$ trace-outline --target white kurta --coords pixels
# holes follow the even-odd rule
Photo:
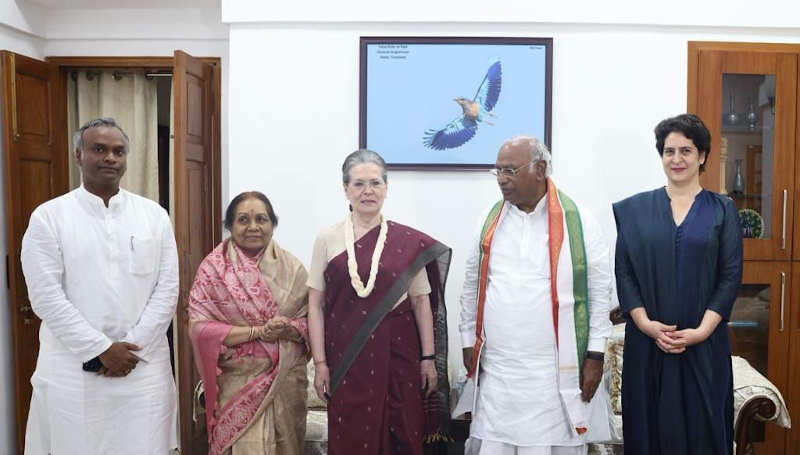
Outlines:
[[[177,445],[177,399],[166,332],[174,314],[178,293],[178,266],[175,240],[168,214],[154,202],[123,190],[111,198],[107,208],[100,198],[81,188],[40,205],[31,215],[29,226],[23,238],[21,258],[32,309],[41,320],[39,358],[32,378],[33,394],[27,426],[25,453],[30,455],[59,454],[165,454]],[[145,359],[125,378],[109,378],[82,371],[82,364],[105,351],[115,341],[128,341],[143,348],[137,354]]]
[[[483,324],[485,339],[480,366],[479,391],[470,429],[470,437],[518,446],[571,446],[584,444],[583,437],[574,436],[560,397],[557,381],[558,362],[551,307],[548,232],[548,218],[545,195],[531,213],[526,213],[509,204],[508,211],[496,228],[491,249]],[[590,312],[589,350],[603,352],[612,326],[608,318],[611,279],[608,247],[598,223],[586,210],[580,210],[587,259]],[[466,275],[461,300],[461,320],[460,329],[463,347],[474,347],[477,304],[479,245],[480,232],[490,208],[481,217],[466,266]]]

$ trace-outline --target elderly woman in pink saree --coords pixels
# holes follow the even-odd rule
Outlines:
[[[277,218],[267,197],[257,192],[246,192],[235,197],[226,211],[225,225],[233,235],[215,248],[203,261],[198,269],[189,298],[190,333],[196,364],[204,382],[209,455],[301,454],[305,429],[308,346],[306,270],[294,256],[279,247],[272,237]]]

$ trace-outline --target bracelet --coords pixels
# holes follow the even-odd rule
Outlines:
[[[420,361],[427,360],[435,360],[436,357],[435,354],[430,354],[432,355],[424,355],[420,357]]]
[[[250,326],[250,333],[249,331],[248,341],[252,341],[254,337],[255,328],[254,326]]]
[[[326,359],[322,359],[324,360],[314,361],[314,364],[315,366],[321,364],[326,364]]]
[[[587,351],[585,356],[587,359],[603,361],[604,359],[604,354],[603,352],[593,351]]]

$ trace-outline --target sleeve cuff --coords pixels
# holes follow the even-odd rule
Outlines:
[[[607,338],[603,337],[604,338],[591,339],[589,340],[587,348],[588,351],[593,351],[606,353],[606,344]]]
[[[724,311],[722,306],[720,305],[713,305],[708,306],[706,310],[710,310],[714,312],[720,316],[724,322],[728,322],[730,318],[730,311]]]
[[[104,352],[112,345],[112,341],[106,337],[104,337],[104,341],[97,343],[92,349],[88,350],[83,354],[81,356],[84,363],[98,356]]]
[[[474,347],[476,341],[476,337],[475,333],[473,328],[473,330],[466,332],[461,332],[462,348]]]

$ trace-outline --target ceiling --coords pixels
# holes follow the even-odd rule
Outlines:
[[[191,8],[220,8],[221,0],[137,0],[133,1],[129,0],[103,0],[101,3],[96,0],[17,0],[48,8],[55,9],[144,9]]]

